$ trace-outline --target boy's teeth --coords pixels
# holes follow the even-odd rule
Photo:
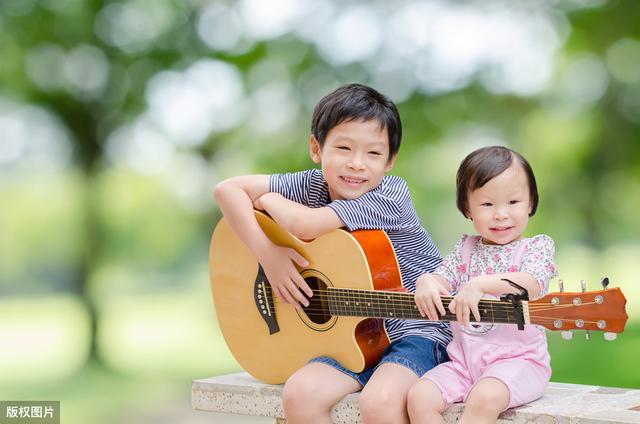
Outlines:
[[[346,177],[341,177],[346,181],[352,183],[359,183],[363,181],[365,180],[359,179],[354,179]]]

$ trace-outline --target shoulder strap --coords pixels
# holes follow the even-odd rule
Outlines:
[[[513,254],[511,259],[510,266],[515,266],[519,269],[520,268],[522,264],[522,260],[524,255],[528,249],[528,244],[527,242],[523,242],[519,244],[519,245],[515,250]]]
[[[476,243],[480,240],[480,236],[466,236],[465,240],[464,240],[462,245],[461,254],[462,264],[466,264],[466,269],[469,270],[470,268],[471,256],[472,250]]]

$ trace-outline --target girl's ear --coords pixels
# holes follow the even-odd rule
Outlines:
[[[321,153],[320,145],[314,135],[310,136],[309,146],[309,150],[310,156],[313,162],[316,163],[320,163]]]

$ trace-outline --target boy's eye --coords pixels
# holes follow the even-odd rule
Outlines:
[[[382,153],[375,151],[370,151],[369,154],[378,156],[382,155]]]
[[[519,203],[519,200],[510,200],[509,203],[511,205],[513,205]]]
[[[489,207],[492,206],[492,203],[486,202],[484,203],[482,203],[481,206]]]
[[[350,148],[346,146],[337,146],[337,149],[343,150],[347,151],[351,149]]]

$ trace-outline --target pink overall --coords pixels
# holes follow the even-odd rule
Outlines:
[[[551,376],[550,360],[544,328],[534,325],[525,325],[524,330],[518,330],[515,324],[488,324],[474,325],[464,330],[457,322],[451,324],[454,339],[448,346],[447,351],[451,361],[439,365],[426,373],[423,378],[431,380],[439,387],[447,404],[465,401],[474,384],[481,378],[492,377],[499,379],[508,387],[510,394],[509,408],[526,404],[542,396]],[[467,237],[462,247],[462,259],[466,264],[467,272],[471,267],[471,250],[480,237]],[[527,243],[523,242],[516,248],[511,260],[510,269],[520,269],[524,253],[527,249]]]

